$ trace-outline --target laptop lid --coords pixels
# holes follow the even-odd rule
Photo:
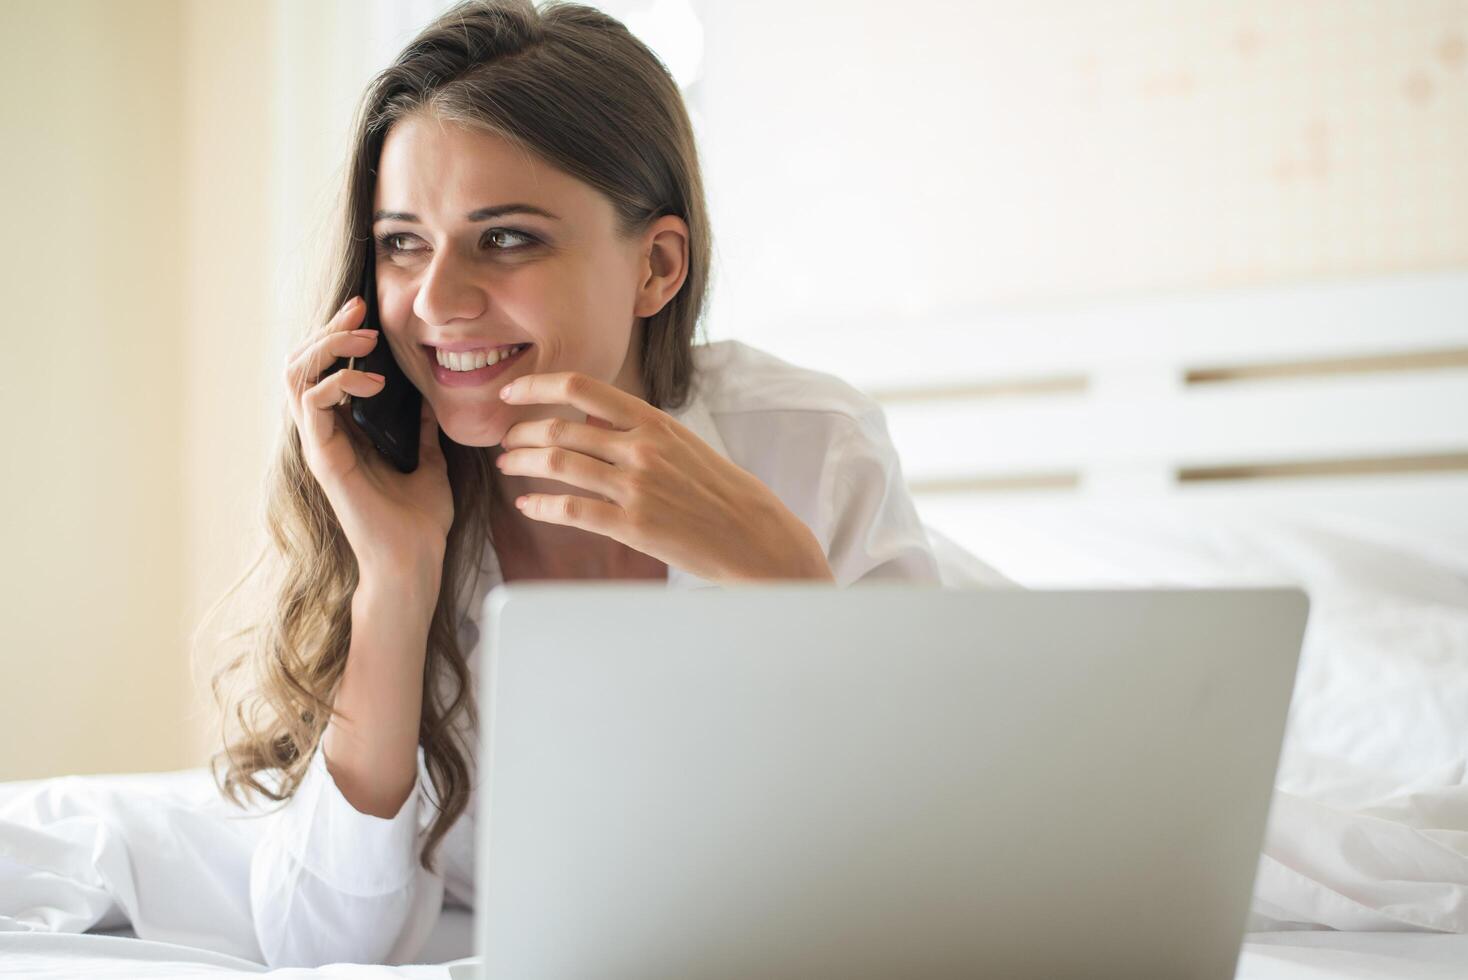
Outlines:
[[[1308,608],[1301,590],[960,591],[891,582],[840,589],[792,582],[684,592],[639,582],[526,582],[497,586],[485,600],[480,763],[485,769],[477,830],[476,936],[486,978],[612,978],[1109,977],[1232,978],[1240,946]]]

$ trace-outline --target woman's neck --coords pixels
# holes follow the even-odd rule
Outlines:
[[[508,499],[497,493],[490,517],[493,546],[505,578],[582,579],[653,578],[666,577],[665,565],[611,538],[578,528],[541,522],[527,517],[514,508],[512,497]]]

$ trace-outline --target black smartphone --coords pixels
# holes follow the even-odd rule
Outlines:
[[[380,323],[375,276],[375,257],[370,246],[363,271],[360,294],[366,303],[366,314],[360,327],[379,330],[377,342],[372,351],[360,358],[339,358],[325,373],[347,368],[377,373],[384,376],[384,385],[377,394],[367,397],[350,396],[350,413],[353,420],[382,454],[402,473],[413,472],[418,466],[421,410],[421,394],[404,373],[393,355]]]

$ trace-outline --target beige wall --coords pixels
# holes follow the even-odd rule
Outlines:
[[[189,630],[249,562],[257,543],[262,481],[282,410],[276,392],[279,326],[273,316],[269,202],[273,187],[271,4],[186,0],[184,8],[186,98],[183,105],[184,229],[189,248],[183,267],[183,314],[178,334],[187,370],[182,376],[181,451],[184,506],[179,518],[184,536],[182,614]],[[203,764],[213,746],[207,670],[192,678],[192,651],[179,650],[170,668],[186,682],[183,751],[186,765]]]
[[[265,442],[260,413],[266,296],[263,228],[266,106],[258,94],[266,49],[266,9],[262,5],[170,0],[11,1],[0,5],[0,76],[6,96],[0,109],[0,177],[7,203],[7,231],[0,239],[7,369],[0,381],[0,405],[9,435],[0,505],[4,553],[0,589],[0,780],[66,773],[164,769],[196,764],[202,757],[186,655],[186,636],[200,609],[245,558],[238,527],[251,519]]]
[[[815,322],[836,330],[855,321],[899,322],[903,331],[1004,306],[1049,306],[1163,291],[1208,290],[1468,267],[1468,0],[1287,3],[1270,0],[933,0],[914,18],[884,17],[882,0],[707,2],[707,50],[699,95],[706,118],[702,144],[719,260],[712,334],[761,341]]]
[[[182,555],[179,412],[183,363],[177,333],[184,302],[180,132],[181,95],[178,3],[161,1],[123,5],[98,0],[63,4],[30,2],[0,4],[4,83],[0,117],[6,148],[0,158],[8,227],[0,239],[7,354],[0,398],[7,438],[3,502],[3,613],[0,698],[0,779],[78,771],[172,767],[186,758],[178,731],[184,692],[178,668]]]

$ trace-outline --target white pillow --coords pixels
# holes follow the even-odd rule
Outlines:
[[[969,523],[959,534],[971,549],[1025,586],[1100,585],[1125,586],[1299,584],[1312,598],[1248,923],[1250,931],[1309,928],[1468,932],[1468,565],[1430,548],[1406,544],[1340,517],[1306,520],[1257,508],[1191,510],[1181,504],[1149,503],[1145,507],[1089,504],[1027,511],[1024,518]]]
[[[1332,758],[1349,767],[1396,779],[1403,787],[1419,774],[1468,760],[1468,567],[1355,531],[1342,521],[1304,520],[1259,507],[1206,510],[1167,500],[1137,504],[1080,503],[1033,508],[1004,519],[977,518],[952,532],[979,559],[1026,587],[1097,586],[1228,586],[1287,583],[1302,586],[1311,596],[1311,608],[1289,717],[1279,786],[1306,793],[1319,777],[1306,763],[1298,773],[1294,758],[1303,754]]]

